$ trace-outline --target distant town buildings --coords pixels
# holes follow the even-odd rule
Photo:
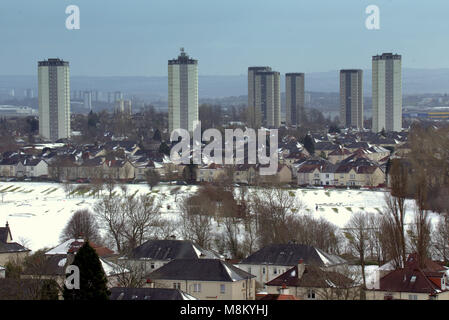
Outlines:
[[[38,89],[39,119],[39,134],[44,138],[53,141],[63,138],[70,138],[70,90],[69,67],[69,62],[58,59],[49,59],[47,60],[38,62]]]
[[[363,70],[352,69],[340,70],[340,121],[343,126],[361,129],[363,128],[364,113],[363,98]]]
[[[257,67],[249,67],[248,70],[248,115],[247,113],[248,120],[248,124],[251,128],[255,128],[260,127],[261,121],[261,117],[260,110],[256,113],[256,107],[255,103],[256,99],[255,74],[258,72],[267,71],[271,71],[271,68],[267,66],[259,66]]]
[[[115,100],[115,105],[114,109],[116,113],[123,113],[131,115],[132,113],[132,104],[131,100],[127,100],[121,99],[116,101]]]
[[[372,56],[372,102],[373,106],[372,113],[373,119],[372,132],[379,132],[384,129],[387,131],[401,131],[402,127],[402,64],[401,55],[389,53],[384,53],[381,55]]]
[[[248,109],[249,125],[254,128],[258,128],[263,125],[269,127],[279,127],[281,122],[280,84],[280,72],[272,71],[270,67],[248,67]]]
[[[303,119],[304,113],[305,98],[304,87],[304,73],[287,73],[285,81],[286,89],[286,125],[299,125]]]
[[[177,59],[168,60],[168,108],[169,130],[170,134],[174,130],[179,128],[192,131],[195,121],[198,121],[198,61],[190,58],[184,51],[184,48],[181,48],[181,52]]]
[[[92,110],[92,92],[90,91],[85,91],[84,94],[84,108],[90,110]]]

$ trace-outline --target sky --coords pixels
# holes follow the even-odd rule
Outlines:
[[[198,61],[199,75],[233,75],[246,74],[248,66],[267,65],[282,73],[293,72],[323,72],[348,68],[371,69],[371,56],[385,52],[397,53],[403,55],[403,68],[449,68],[449,0],[230,0],[224,1],[210,0],[19,0],[0,0],[0,75],[33,75],[37,73],[37,61],[55,57],[69,61],[71,75],[88,76],[167,76],[167,60],[177,57],[180,47],[184,47],[188,54]],[[80,30],[66,30],[66,8],[70,5],[77,5],[80,10]],[[380,30],[368,30],[364,24],[369,15],[364,10],[370,5],[377,5],[380,11]]]

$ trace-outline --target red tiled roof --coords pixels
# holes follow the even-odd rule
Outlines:
[[[410,254],[406,262],[405,268],[395,270],[389,273],[380,279],[379,290],[383,291],[398,292],[426,293],[430,294],[434,294],[440,291],[448,291],[441,289],[441,280],[444,276],[447,269],[438,264],[428,259],[424,260],[424,267],[420,269],[416,252],[415,254]]]

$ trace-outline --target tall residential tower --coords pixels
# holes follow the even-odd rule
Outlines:
[[[372,132],[380,132],[383,128],[387,131],[402,131],[402,63],[401,55],[389,53],[384,53],[381,55],[372,56],[372,101],[373,107],[372,111],[373,121]]]
[[[286,116],[286,125],[299,125],[303,119],[304,113],[305,96],[304,93],[304,73],[287,73],[285,78],[286,92],[286,110],[285,108]]]
[[[39,113],[39,134],[45,139],[53,141],[64,138],[70,138],[70,91],[69,68],[69,62],[58,59],[49,59],[47,60],[38,62],[38,91]]]
[[[183,48],[181,48],[181,52],[177,59],[169,60],[168,63],[168,103],[169,125],[169,133],[176,129],[182,128],[191,132],[196,121],[198,121],[198,61],[189,58],[189,56],[185,53]]]
[[[340,70],[340,120],[341,124],[348,128],[353,128],[362,129],[363,127],[364,114],[363,97],[363,70],[355,69]]]
[[[258,128],[263,125],[269,127],[279,127],[281,123],[280,85],[280,72],[272,71],[270,67],[250,67],[248,70],[248,122],[250,127],[254,128]]]

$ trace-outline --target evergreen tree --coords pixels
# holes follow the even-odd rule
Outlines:
[[[304,148],[311,154],[309,155],[314,155],[315,151],[315,145],[312,137],[308,134],[307,134],[304,139]]]
[[[164,154],[166,155],[170,155],[170,150],[171,150],[169,146],[164,142],[162,142],[159,148],[159,152]]]
[[[63,296],[65,300],[105,300],[109,299],[110,292],[107,287],[107,279],[98,255],[94,249],[89,244],[87,240],[82,247],[78,251],[72,264],[79,268],[80,280],[80,289],[68,289],[64,284]]]
[[[156,129],[153,136],[153,140],[160,141],[161,141],[162,137],[161,139],[161,134],[159,130],[160,129]]]

